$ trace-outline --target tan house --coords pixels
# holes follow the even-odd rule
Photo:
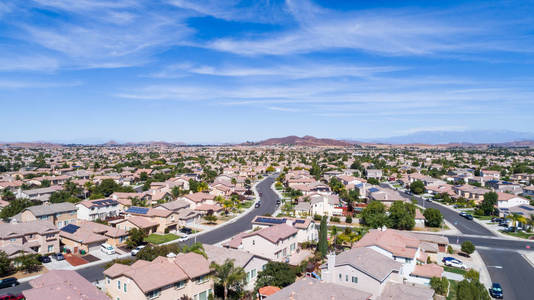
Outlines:
[[[107,243],[115,247],[124,245],[128,236],[128,232],[123,230],[102,224],[88,221],[80,221],[77,225],[73,224],[70,224],[62,228],[60,232],[61,244],[66,248],[70,250],[74,253],[77,253],[83,250],[83,251],[87,252],[99,250],[100,244]]]
[[[15,257],[24,254],[32,254],[36,253],[41,254],[45,254],[59,252],[59,238],[58,234],[59,230],[50,221],[32,221],[25,223],[6,223],[0,224],[0,250],[6,252],[9,257]]]
[[[48,300],[71,299],[110,300],[104,293],[74,270],[51,270],[50,271],[29,282],[32,288],[23,291],[26,300]]]
[[[62,203],[46,203],[42,205],[35,206],[31,206],[23,210],[16,218],[22,222],[27,222],[39,220],[44,220],[52,222],[58,229],[68,224],[76,223],[77,219],[77,209],[75,205],[71,203],[67,202]]]
[[[160,300],[175,300],[185,296],[189,297],[194,300],[207,300],[209,295],[213,293],[214,284],[210,276],[209,261],[201,255],[194,253],[180,253],[175,258],[159,257],[151,262],[140,260],[129,266],[121,264],[115,264],[104,271],[106,292],[114,299],[135,300],[157,299]]]
[[[140,207],[135,207],[133,206],[124,212],[127,214],[127,219],[131,216],[139,216],[144,218],[154,223],[158,224],[156,231],[158,233],[170,233],[176,232],[178,228],[179,220],[178,216],[176,212],[164,209],[159,209]]]

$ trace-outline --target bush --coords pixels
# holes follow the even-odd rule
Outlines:
[[[481,300],[489,300],[491,299],[486,289],[480,282],[476,281],[462,280],[464,281],[459,282],[457,290],[457,300],[470,300],[474,299]]]
[[[352,224],[352,217],[351,216],[347,216],[345,220],[345,222],[350,224],[351,222]]]
[[[477,271],[473,269],[469,269],[464,276],[466,280],[467,279],[468,279],[472,281],[479,281],[480,275]]]
[[[461,245],[461,251],[469,255],[471,255],[475,250],[475,245],[470,241],[464,241]]]
[[[441,278],[437,277],[432,277],[430,281],[430,285],[433,290],[434,288],[435,293],[443,296],[447,295],[449,284],[448,280],[444,277]]]
[[[441,213],[438,209],[432,208],[427,208],[424,212],[423,214],[426,220],[425,221],[426,225],[430,227],[440,227],[441,224],[443,220],[443,217]]]
[[[322,219],[322,217],[321,216],[316,214],[316,215],[313,216],[313,219],[316,221],[321,221]]]
[[[333,222],[340,222],[340,221],[339,217],[331,217],[330,221]]]
[[[451,245],[448,245],[447,247],[447,251],[449,254],[453,254],[454,253],[453,249]]]

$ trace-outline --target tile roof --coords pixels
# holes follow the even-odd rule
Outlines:
[[[64,202],[60,203],[56,203],[46,204],[35,206],[31,206],[25,209],[24,211],[30,211],[35,217],[50,215],[58,213],[63,213],[73,211],[77,211],[77,209],[75,205],[71,203],[67,202]]]
[[[309,278],[303,278],[288,286],[268,297],[269,300],[344,300],[348,299],[355,300],[366,300],[371,298],[372,294],[353,288],[331,283],[321,281]]]
[[[29,282],[33,288],[22,292],[27,300],[55,300],[59,299],[86,300],[110,300],[107,296],[95,286],[88,281],[76,272],[71,270],[50,270],[50,271]]]
[[[411,274],[416,276],[428,278],[437,277],[441,277],[444,270],[443,267],[439,266],[436,264],[431,263],[431,264],[416,265],[414,269]]]
[[[15,223],[6,223],[0,224],[0,238],[4,239],[23,235],[35,233],[44,234],[57,233],[59,230],[49,221],[31,221],[33,222]]]
[[[273,243],[276,243],[281,240],[286,239],[293,235],[297,233],[297,229],[284,223],[285,224],[281,224],[268,227],[255,231],[243,236],[243,239],[256,235],[258,235],[264,238]]]
[[[386,285],[382,293],[378,298],[378,300],[411,300],[415,299],[422,300],[432,300],[434,295],[434,290],[427,287],[414,286],[398,283],[389,282]]]
[[[383,231],[379,229],[375,229],[369,231],[363,238],[354,245],[354,247],[362,247],[377,246],[390,252],[395,256],[410,258],[414,257],[420,242],[416,237],[398,230],[390,229]]]

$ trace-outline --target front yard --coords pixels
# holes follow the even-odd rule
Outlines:
[[[153,244],[160,244],[165,243],[170,241],[175,240],[179,238],[179,236],[172,234],[168,233],[170,234],[163,234],[165,235],[157,234],[151,234],[147,237],[145,238],[145,242],[147,242]]]

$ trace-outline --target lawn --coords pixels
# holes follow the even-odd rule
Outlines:
[[[466,270],[459,268],[447,266],[443,266],[444,270],[444,271],[458,274],[463,275],[467,274],[466,273]]]
[[[486,216],[474,215],[474,217],[480,220],[490,220],[496,216]]]
[[[163,234],[165,235],[157,234],[152,234],[145,238],[145,242],[147,242],[153,244],[160,244],[174,240],[178,239],[180,237],[174,234]]]
[[[457,291],[456,291],[458,286],[458,282],[453,280],[449,280],[450,285],[449,286],[449,293],[447,297],[447,300],[456,300],[457,296]]]
[[[534,235],[533,233],[519,232],[506,232],[500,231],[503,233],[508,235],[525,239],[529,239],[532,235],[533,237]]]

